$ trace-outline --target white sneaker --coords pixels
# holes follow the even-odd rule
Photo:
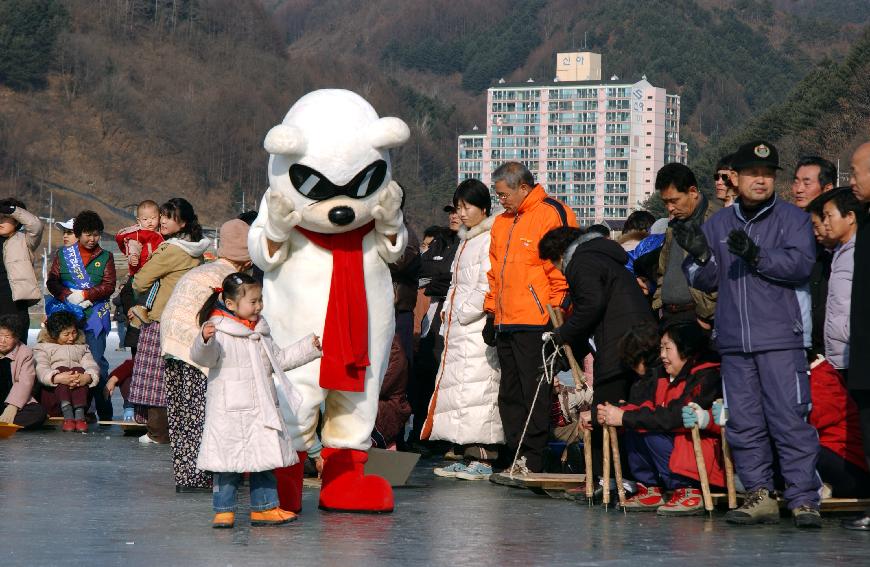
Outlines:
[[[142,435],[138,440],[140,444],[158,444],[158,442],[154,440],[146,433],[146,434]]]

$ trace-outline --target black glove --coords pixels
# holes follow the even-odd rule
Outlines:
[[[494,322],[494,315],[490,315],[488,314],[486,318],[486,322],[484,327],[482,331],[482,336],[485,344],[489,346],[496,346],[496,332]]]
[[[734,230],[728,235],[727,245],[730,252],[735,255],[740,257],[754,268],[758,262],[758,257],[760,249],[757,245],[745,231],[741,230]]]
[[[673,236],[675,240],[690,256],[694,257],[697,262],[703,265],[709,260],[711,253],[707,240],[699,224],[691,221],[673,221],[671,225]]]
[[[12,205],[3,205],[1,206],[0,207],[0,214],[5,215],[10,215],[14,213],[16,209],[16,207]]]

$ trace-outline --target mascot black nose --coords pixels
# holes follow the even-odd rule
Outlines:
[[[352,223],[355,219],[355,214],[352,208],[345,206],[340,206],[334,208],[329,211],[328,216],[329,221],[335,225],[344,226]]]

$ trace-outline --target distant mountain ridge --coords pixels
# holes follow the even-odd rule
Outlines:
[[[476,124],[484,129],[486,87],[494,80],[552,79],[555,52],[583,46],[603,54],[605,75],[636,76],[644,72],[655,83],[683,96],[683,139],[690,143],[690,163],[709,164],[708,151],[741,132],[741,126],[788,98],[790,91],[821,63],[829,68],[842,61],[870,18],[870,3],[864,1],[776,0],[681,0],[648,2],[573,0],[406,0],[134,0],[93,4],[64,0],[19,0],[0,5],[0,32],[14,10],[23,18],[61,7],[65,12],[43,79],[30,87],[5,81],[4,69],[21,70],[22,56],[0,46],[0,100],[0,193],[16,192],[45,209],[48,190],[54,190],[59,218],[83,208],[81,193],[96,195],[110,207],[125,210],[141,198],[165,199],[179,194],[192,200],[206,223],[216,223],[258,201],[267,182],[263,137],[298,97],[318,87],[352,88],[371,101],[381,114],[399,116],[410,124],[413,138],[394,154],[396,177],[408,191],[408,215],[416,227],[443,220],[440,211],[456,185],[456,136]],[[128,221],[107,207],[110,226]],[[66,191],[40,183],[40,179],[76,190]],[[27,33],[28,26],[18,25],[15,33]]]

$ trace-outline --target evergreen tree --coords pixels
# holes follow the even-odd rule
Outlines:
[[[67,12],[59,0],[7,0],[0,3],[0,82],[16,89],[23,89],[44,86],[46,75],[53,62],[55,46],[59,33],[65,28],[67,20]]]

